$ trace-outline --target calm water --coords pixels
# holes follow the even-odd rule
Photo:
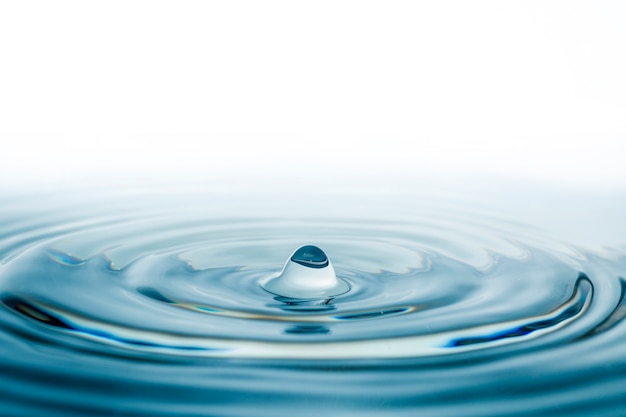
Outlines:
[[[101,415],[105,416],[392,415],[626,415],[626,228],[624,194],[582,195],[532,191],[482,189],[482,193],[404,190],[375,192],[302,190],[295,186],[275,193],[209,191],[191,187],[187,189],[67,190],[48,192],[5,191],[0,200],[0,415],[64,416]],[[268,278],[278,273],[296,248],[310,244],[322,248],[348,292],[327,297],[295,299],[272,294],[262,287]]]

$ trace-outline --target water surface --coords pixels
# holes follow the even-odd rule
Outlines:
[[[186,189],[65,190],[52,193],[5,191],[0,210],[0,408],[5,415],[201,416],[288,415],[499,415],[623,415],[626,404],[626,279],[626,225],[619,212],[625,201],[620,195],[562,196],[541,192],[478,193],[418,191],[283,190],[277,193],[216,191],[193,187]],[[280,270],[293,251],[304,244],[322,247],[348,292],[321,298],[294,299],[267,292],[262,285]]]

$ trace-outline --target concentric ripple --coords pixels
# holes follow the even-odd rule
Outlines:
[[[249,210],[233,209],[239,203],[223,199],[219,210],[208,204],[155,206],[153,198],[139,204],[136,199],[104,210],[93,201],[81,201],[47,210],[10,206],[0,214],[5,219],[0,235],[0,322],[4,344],[0,389],[14,394],[7,381],[13,375],[43,396],[53,395],[44,380],[63,374],[72,362],[67,381],[100,380],[131,387],[135,394],[121,409],[129,414],[149,411],[134,409],[152,383],[172,391],[171,381],[186,380],[198,403],[215,397],[217,378],[227,385],[230,397],[268,398],[281,392],[292,402],[306,402],[297,393],[326,375],[337,380],[329,385],[319,384],[311,398],[325,398],[334,386],[341,398],[338,411],[375,409],[369,400],[356,401],[352,396],[357,388],[401,410],[418,407],[405,389],[412,386],[416,399],[426,392],[457,392],[459,401],[469,401],[473,389],[456,379],[462,375],[483,375],[478,387],[503,390],[508,399],[518,383],[507,378],[505,372],[517,372],[520,380],[527,378],[522,370],[534,369],[545,382],[583,369],[584,353],[599,346],[604,356],[624,366],[603,343],[624,343],[624,288],[622,255],[608,259],[547,237],[530,227],[457,210],[417,206],[407,213],[315,216],[324,210],[259,210],[256,217]],[[341,281],[348,284],[348,292],[316,299],[294,299],[270,293],[262,285],[278,273],[293,250],[306,244],[323,247]],[[75,398],[61,385],[62,392],[51,409],[71,413],[84,407],[90,395],[99,410],[108,410],[106,388],[94,388],[84,400]],[[376,379],[394,376],[407,383],[373,392]],[[6,404],[9,410],[29,409],[22,389]],[[246,387],[244,374],[266,382],[279,374],[283,380],[264,386]],[[167,411],[203,415],[173,400]],[[545,361],[554,356],[579,364],[566,369]],[[210,413],[242,416],[251,411],[244,406]],[[122,371],[125,366],[147,367],[145,374],[131,376]],[[455,401],[427,404],[434,409],[454,411]],[[607,390],[617,398],[626,392],[610,381]],[[427,374],[438,388],[417,388]],[[197,379],[201,369],[217,371],[201,383]],[[542,409],[544,402],[529,402],[519,410]],[[556,384],[553,396],[573,390]],[[302,381],[294,380],[289,372],[302,374]],[[587,369],[594,369],[595,360],[589,360]],[[276,406],[277,415],[289,410]]]

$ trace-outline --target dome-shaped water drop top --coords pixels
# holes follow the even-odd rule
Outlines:
[[[318,247],[311,245],[307,245],[299,248],[289,257],[280,273],[269,278],[263,285],[266,290],[279,296],[297,299],[307,299],[326,298],[342,294],[349,290],[349,285],[337,277],[330,261],[325,253]]]
[[[324,252],[319,248],[315,246],[311,245],[307,245],[297,249],[291,257],[291,261],[292,261],[298,264],[312,268],[324,268],[329,266],[328,258]]]

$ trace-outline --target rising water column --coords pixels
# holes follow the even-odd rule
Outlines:
[[[299,248],[287,259],[281,272],[269,278],[263,285],[266,290],[274,294],[293,299],[309,299],[326,298],[342,294],[349,290],[349,285],[337,277],[330,261],[325,253],[318,247],[311,245],[307,245]]]

